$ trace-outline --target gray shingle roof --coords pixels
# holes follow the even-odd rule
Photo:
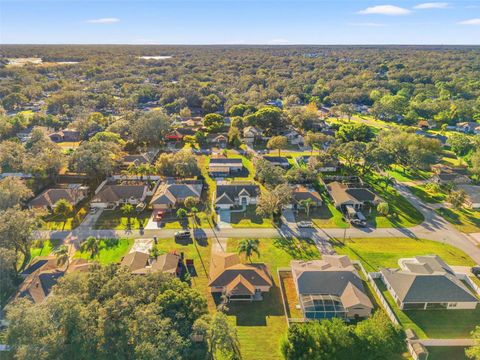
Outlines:
[[[260,189],[258,185],[252,184],[226,184],[222,185],[217,185],[216,194],[215,200],[221,199],[223,194],[225,194],[232,200],[238,198],[239,194],[246,191],[250,197],[256,197],[260,194]]]

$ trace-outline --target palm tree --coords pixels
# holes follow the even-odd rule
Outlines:
[[[259,257],[260,256],[259,249],[259,245],[260,243],[258,239],[243,239],[239,244],[238,249],[238,253],[240,254],[245,253],[245,256],[249,262],[251,262],[251,258],[254,253]]]
[[[59,199],[55,204],[54,210],[54,214],[55,214],[63,218],[63,229],[65,226],[69,216],[71,215],[73,211],[73,207],[71,203],[65,199]]]
[[[311,207],[313,204],[313,200],[311,198],[307,198],[307,199],[300,200],[299,203],[301,206],[305,208],[306,214],[308,216],[309,216],[309,212]]]
[[[190,216],[192,219],[192,221],[193,225],[198,226],[197,217],[197,213],[200,211],[194,206],[190,208]]]
[[[56,259],[56,265],[59,267],[64,265],[67,264],[66,269],[68,269],[69,265],[69,258],[68,247],[65,245],[60,245],[54,252]]]
[[[122,205],[121,210],[123,214],[127,217],[127,225],[130,226],[131,218],[132,215],[134,211],[134,208],[132,204],[126,203]]]
[[[94,258],[99,252],[99,240],[93,236],[89,236],[81,245],[82,251],[89,252],[90,252],[90,258]]]

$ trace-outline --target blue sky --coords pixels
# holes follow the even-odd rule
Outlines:
[[[218,0],[214,1],[196,0],[105,1],[41,0],[0,0],[0,43],[28,43],[149,44],[381,44],[480,44],[480,1],[427,1],[385,0],[373,1],[351,0]]]

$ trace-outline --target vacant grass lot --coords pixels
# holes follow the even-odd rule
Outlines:
[[[352,259],[360,260],[365,268],[367,272],[377,271],[379,267],[387,267],[394,268],[398,267],[398,259],[406,257],[411,257],[421,255],[435,254],[441,257],[447,264],[456,265],[471,266],[475,264],[473,260],[466,254],[462,251],[449,245],[428,240],[407,238],[357,238],[346,241],[343,245],[340,241],[334,246],[337,253],[347,255]]]
[[[460,231],[466,233],[471,233],[480,232],[480,211],[474,211],[467,209],[439,208],[441,209],[435,210],[435,211],[446,220],[452,224]]]
[[[431,193],[425,190],[424,186],[409,186],[409,190],[417,197],[424,202],[433,204],[437,203],[441,203],[445,200],[446,196],[446,194],[439,192],[435,193]]]
[[[283,307],[277,274],[277,267],[288,267],[291,259],[306,259],[319,258],[320,256],[314,245],[305,241],[280,239],[260,239],[260,258],[254,257],[252,262],[262,262],[266,263],[272,275],[275,284],[269,293],[265,295],[263,302],[230,304],[229,318],[236,326],[241,346],[242,358],[252,360],[281,359],[279,348],[279,341],[281,337],[287,330],[287,325]],[[236,251],[240,239],[228,239],[228,251]]]
[[[131,217],[129,222],[127,217],[123,213],[119,208],[114,210],[104,210],[98,219],[94,226],[94,229],[104,229],[127,230],[138,230],[146,225],[151,214],[151,210],[145,210],[139,213],[135,212]]]
[[[385,188],[379,178],[375,176],[368,179],[368,183],[376,194],[385,202],[389,203],[390,212],[388,216],[384,216],[377,214],[376,209],[372,209],[371,214],[365,214],[368,218],[370,223],[375,227],[379,228],[400,227],[411,227],[419,224],[424,221],[424,217],[412,204],[397,192],[394,188],[390,187]]]
[[[247,227],[256,228],[269,228],[274,226],[272,220],[268,218],[264,218],[256,214],[256,206],[247,206],[245,212],[231,212],[231,223],[232,227],[247,228]]]
[[[419,170],[412,170],[404,169],[400,166],[396,165],[392,165],[387,173],[398,181],[401,182],[408,182],[418,180],[425,180],[430,178],[432,174],[431,172]]]
[[[75,253],[74,258],[81,258],[97,262],[103,265],[111,263],[115,263],[120,262],[123,256],[128,253],[134,242],[134,240],[129,238],[122,238],[118,239],[104,239],[100,240],[99,248],[99,252],[96,256],[92,258],[90,253],[79,250]]]
[[[450,338],[469,338],[471,332],[480,322],[480,308],[473,310],[433,310],[427,311],[423,310],[403,311],[399,309],[391,295],[381,280],[377,279],[375,282],[389,303],[404,329],[410,328],[414,330],[420,338]]]

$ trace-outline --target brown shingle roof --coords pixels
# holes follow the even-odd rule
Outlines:
[[[123,266],[127,266],[132,272],[143,268],[147,265],[149,257],[149,254],[137,251],[134,251],[124,256],[124,257],[121,262],[122,267]]]

